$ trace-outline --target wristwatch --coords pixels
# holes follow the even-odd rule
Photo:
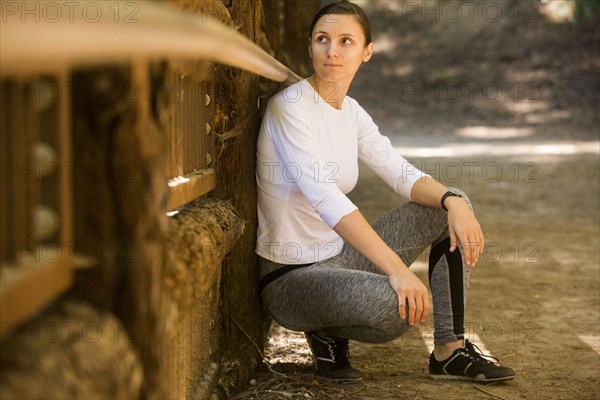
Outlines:
[[[445,205],[445,200],[449,197],[457,197],[462,198],[462,195],[455,193],[451,191],[447,191],[441,198],[440,203],[441,201],[441,206],[443,210],[448,211],[448,210]]]

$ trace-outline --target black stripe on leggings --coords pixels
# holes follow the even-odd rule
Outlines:
[[[453,332],[459,337],[464,337],[464,291],[463,268],[462,256],[458,247],[452,252],[449,251],[450,247],[450,238],[448,237],[432,248],[429,259],[429,279],[431,284],[432,273],[435,267],[444,254],[448,263],[450,286],[451,307],[453,315]]]

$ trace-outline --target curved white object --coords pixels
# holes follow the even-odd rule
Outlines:
[[[237,67],[279,82],[293,82],[302,79],[246,37],[205,15],[192,15],[169,8],[157,1],[106,1],[0,2],[0,48],[2,52],[0,59],[0,75],[27,75],[55,71],[76,66],[89,65],[129,61],[135,58],[161,59],[168,58],[193,58],[209,60]]]

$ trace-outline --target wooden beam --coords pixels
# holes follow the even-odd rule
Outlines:
[[[20,323],[26,321],[47,304],[71,286],[72,282],[71,264],[68,259],[69,249],[57,247],[40,247],[36,253],[32,253],[31,257],[41,262],[30,262],[19,265],[3,265],[0,271],[0,340],[4,339],[6,335],[16,328]],[[49,260],[57,253],[57,261]]]
[[[173,210],[187,203],[212,191],[216,186],[216,172],[212,169],[207,169],[196,174],[192,174],[181,177],[174,178],[169,181],[169,196],[167,206],[167,210]]]

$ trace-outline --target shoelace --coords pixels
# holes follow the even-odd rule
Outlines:
[[[493,356],[484,354],[478,346],[466,340],[465,348],[469,357],[475,362],[479,361],[483,361],[489,364],[499,364],[499,359]]]
[[[331,359],[334,364],[337,363],[337,359],[335,349],[336,351],[336,345],[335,340],[334,340],[331,338],[326,338],[326,344],[327,344]]]
[[[335,364],[338,364],[338,366],[343,368],[349,366],[349,354],[350,356],[348,341],[347,339],[335,338],[327,338],[329,342],[328,345],[330,353]]]

